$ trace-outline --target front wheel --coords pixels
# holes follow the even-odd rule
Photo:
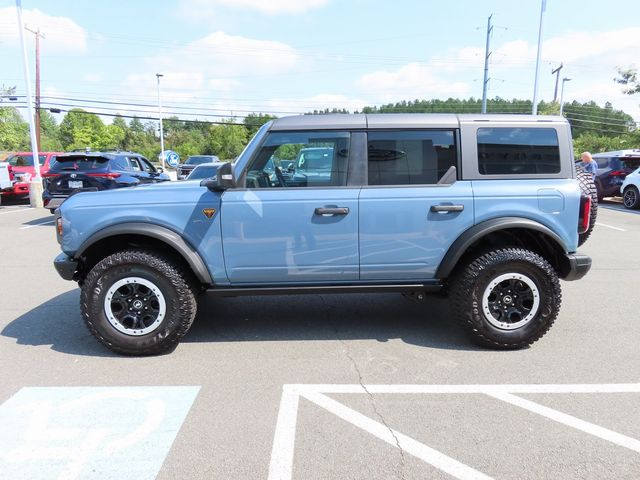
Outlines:
[[[498,349],[519,349],[530,345],[539,339],[550,329],[558,314],[561,302],[561,289],[557,274],[551,265],[536,253],[518,248],[506,248],[489,252],[475,259],[454,277],[451,290],[454,314],[473,341],[482,346]]]
[[[169,258],[153,252],[133,250],[127,250],[110,255],[101,261],[90,271],[82,285],[81,296],[81,309],[84,321],[92,334],[108,348],[118,353],[129,355],[154,355],[172,350],[189,329],[196,315],[196,301],[195,296],[179,266]]]
[[[623,193],[623,203],[626,209],[640,209],[640,195],[638,190],[635,186],[631,185],[631,186],[626,187]]]

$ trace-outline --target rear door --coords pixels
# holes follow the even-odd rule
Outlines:
[[[342,131],[300,131],[296,132],[271,132],[248,166],[242,182],[245,188],[226,190],[222,197],[221,215],[224,255],[228,279],[235,284],[314,283],[350,281],[357,280],[359,275],[358,236],[358,195],[360,186],[347,187],[347,170],[350,153],[351,133]],[[288,168],[302,149],[323,147],[331,151],[330,172],[317,172],[311,167],[294,171]]]
[[[453,129],[385,130],[368,131],[367,152],[368,186],[364,187],[360,195],[360,278],[364,281],[371,281],[432,279],[442,259],[451,245],[461,233],[473,225],[474,217],[471,182],[456,180],[459,169],[458,131]]]

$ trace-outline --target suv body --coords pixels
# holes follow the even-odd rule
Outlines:
[[[29,196],[29,180],[35,176],[35,170],[32,152],[18,152],[8,156],[5,161],[9,163],[14,179],[12,187],[4,190],[1,193],[4,198],[24,198]],[[41,176],[46,174],[55,161],[56,156],[62,154],[62,152],[38,152]]]
[[[58,155],[55,162],[47,173],[43,174],[44,180],[43,203],[53,213],[70,195],[84,191],[98,191],[158,182],[170,180],[166,174],[158,172],[154,166],[144,157],[132,152],[74,152],[66,154]]]
[[[640,150],[622,150],[598,153],[592,155],[593,160],[597,162],[598,168],[595,180],[599,200],[606,197],[618,196],[621,192],[621,187],[627,175],[640,166]]]
[[[589,257],[576,253],[580,232],[588,228],[590,204],[581,190],[574,165],[569,124],[561,117],[388,114],[284,117],[263,125],[234,164],[222,164],[211,179],[102,193],[98,203],[90,192],[75,195],[62,205],[56,216],[58,238],[63,252],[53,261],[62,278],[77,280],[82,287],[81,305],[85,321],[92,333],[109,348],[125,354],[153,354],[171,349],[186,332],[195,315],[197,293],[204,292],[221,296],[277,294],[399,291],[420,299],[428,292],[449,291],[458,320],[477,343],[498,348],[520,348],[537,340],[550,328],[559,310],[561,296],[558,278],[573,280],[583,277],[592,265]],[[286,164],[307,149],[322,149],[332,157],[315,171]]]
[[[187,160],[176,168],[177,174],[177,179],[180,180],[186,179],[189,174],[199,165],[204,163],[208,163],[219,162],[219,158],[214,155],[192,155],[187,158]]]

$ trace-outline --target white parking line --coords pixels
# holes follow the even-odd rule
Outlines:
[[[628,230],[622,228],[609,225],[598,222],[597,221],[596,225],[601,226],[612,229],[618,231],[626,232]]]
[[[18,229],[23,230],[24,230],[39,226],[48,225],[53,225],[55,221],[51,219],[47,219],[47,220],[43,222],[26,225],[23,226]]]
[[[30,207],[23,207],[13,208],[5,207],[9,210],[8,211],[0,212],[0,215],[4,215],[6,214],[20,212],[29,211],[30,209]]]
[[[348,407],[325,395],[350,393],[371,394],[483,394],[529,411],[636,452],[640,453],[640,440],[635,439],[523,398],[513,394],[540,393],[552,394],[581,393],[640,393],[640,383],[628,384],[500,385],[371,385],[349,384],[323,385],[301,384],[283,385],[283,393],[275,432],[268,480],[292,480],[297,417],[299,398],[302,397],[351,424],[403,451],[412,455],[458,479],[486,479],[490,477],[438,451]]]

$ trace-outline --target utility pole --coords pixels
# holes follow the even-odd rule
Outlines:
[[[556,74],[555,88],[554,91],[553,103],[555,103],[557,99],[558,88],[560,72],[561,71],[563,67],[563,63],[561,62],[560,66],[552,71],[552,74]]]
[[[40,99],[40,38],[45,38],[45,35],[41,33],[39,27],[37,31],[35,31],[25,26],[25,30],[29,31],[35,35],[36,49],[36,91],[35,96],[35,125],[38,148],[41,149],[41,122]]]
[[[483,87],[482,108],[481,113],[485,114],[487,107],[487,89],[489,80],[488,75],[488,64],[491,53],[489,50],[490,46],[490,35],[492,31],[493,27],[491,24],[492,14],[488,18],[487,26],[486,45],[485,55],[484,72]]]

